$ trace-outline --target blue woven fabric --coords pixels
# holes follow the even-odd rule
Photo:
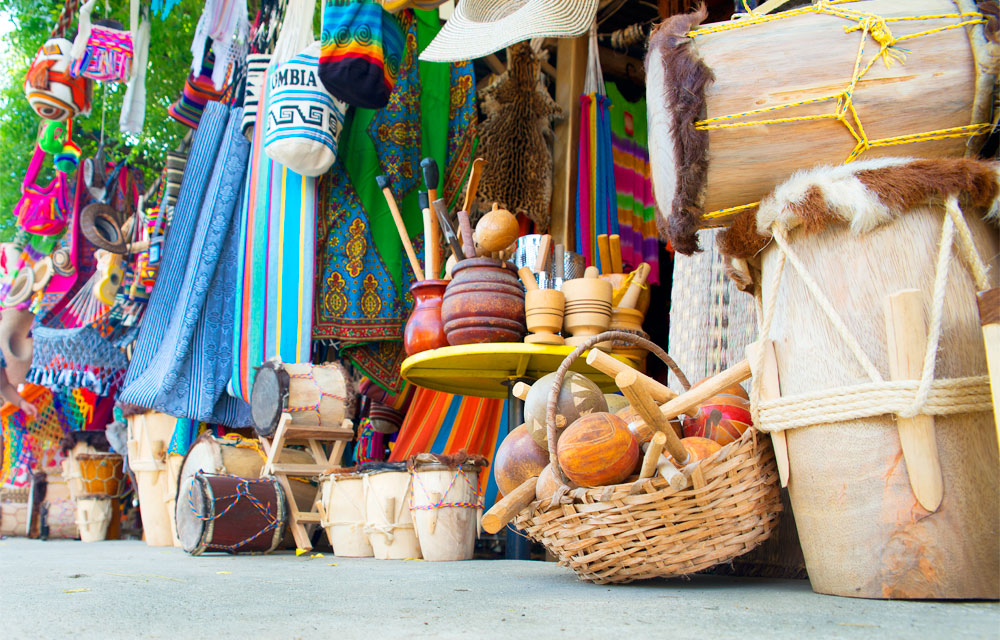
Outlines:
[[[209,103],[196,132],[174,215],[164,248],[159,277],[153,290],[119,400],[177,417],[232,426],[250,425],[249,405],[224,393],[232,368],[232,335],[236,286],[238,229],[233,216],[242,195],[250,144],[240,132],[242,109],[230,110],[220,103]]]

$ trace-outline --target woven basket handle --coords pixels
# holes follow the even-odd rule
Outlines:
[[[675,375],[685,391],[689,390],[691,385],[674,360],[660,347],[649,340],[634,334],[622,331],[606,331],[589,338],[567,355],[557,370],[551,388],[546,409],[546,425],[550,462],[562,477],[562,471],[558,464],[556,449],[557,436],[555,423],[556,407],[559,395],[565,376],[574,362],[578,359],[581,354],[599,343],[611,340],[621,340],[646,349],[650,351],[666,364]]]

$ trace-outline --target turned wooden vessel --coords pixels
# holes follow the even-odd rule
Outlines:
[[[565,300],[562,292],[554,289],[536,289],[527,291],[525,298],[527,329],[533,333],[525,338],[526,343],[563,345],[564,341],[562,337],[556,334],[562,329],[563,321]]]
[[[524,293],[514,267],[510,263],[490,258],[471,258],[459,262],[452,270],[453,279],[448,284],[443,297],[441,312],[445,332],[449,345],[501,342],[520,342],[526,331]]]
[[[442,301],[448,280],[423,280],[415,283],[409,288],[414,298],[414,308],[405,326],[404,333],[404,349],[408,356],[428,350],[446,346],[449,344],[445,334],[441,314]]]
[[[564,330],[572,334],[572,338],[566,339],[565,344],[573,346],[577,346],[592,336],[607,330],[610,324],[612,305],[612,286],[609,282],[599,279],[595,268],[589,266],[584,277],[566,281],[561,285],[565,298]],[[596,347],[610,349],[610,343],[601,343]]]

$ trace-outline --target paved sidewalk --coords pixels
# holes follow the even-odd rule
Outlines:
[[[570,638],[663,638],[803,640],[807,638],[1000,638],[1000,605],[993,603],[901,602],[870,601],[815,595],[806,582],[708,577],[600,587],[578,581],[569,570],[544,562],[480,561],[445,563],[297,556],[290,552],[268,556],[232,556],[215,554],[194,558],[172,548],[150,548],[140,542],[113,541],[88,544],[70,541],[36,541],[9,537],[0,541],[0,637],[7,639],[220,638],[256,639],[317,638],[336,640],[391,638]]]

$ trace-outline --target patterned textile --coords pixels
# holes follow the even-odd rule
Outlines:
[[[479,398],[454,395],[423,388],[417,388],[389,458],[389,462],[401,462],[418,453],[453,454],[463,450],[470,454],[483,455],[491,465],[497,448],[504,438],[507,421],[507,404],[505,400]],[[486,487],[484,508],[489,509],[497,499],[498,490],[488,465],[480,473],[480,486]]]
[[[398,80],[385,110],[355,109],[340,140],[340,157],[321,183],[318,255],[319,265],[313,338],[339,342],[340,354],[379,384],[394,393],[400,389],[399,365],[405,356],[401,346],[402,328],[413,302],[407,290],[413,281],[412,271],[403,265],[401,243],[384,198],[374,179],[384,172],[390,181],[418,256],[423,253],[420,215],[415,194],[421,183],[419,163],[421,157],[436,157],[445,177],[443,196],[448,200],[457,196],[473,142],[476,115],[472,63],[454,65],[418,62],[417,52],[431,40],[440,28],[436,12],[408,11],[397,16],[406,36],[406,49]]]
[[[213,85],[212,75],[214,69],[217,65],[213,54],[209,52],[204,58],[199,75],[190,74],[186,81],[179,99],[168,108],[168,114],[176,120],[191,128],[196,129],[206,105],[210,102],[219,102],[223,96],[223,90],[217,90]]]
[[[64,435],[70,431],[70,426],[54,405],[51,391],[38,385],[27,384],[21,392],[22,396],[37,407],[40,415],[34,420],[27,417],[20,409],[9,403],[4,404],[0,410],[0,448],[2,452],[0,459],[0,488],[27,488],[30,482],[31,475],[45,469],[58,470],[64,456],[59,444]]]
[[[647,281],[651,284],[659,284],[659,252],[648,148],[645,97],[633,103],[626,100],[613,82],[606,82],[606,92],[611,101],[610,120],[618,217],[623,264],[633,268],[646,261],[651,268]]]
[[[239,239],[236,265],[238,286],[236,292],[233,340],[233,368],[229,391],[234,397],[249,401],[255,371],[264,361],[276,356],[285,362],[308,362],[310,358],[313,302],[316,246],[316,179],[299,175],[267,157],[263,141],[269,91],[265,90],[255,126],[250,166],[247,172],[244,200],[238,215]]]
[[[242,109],[232,110],[214,101],[208,105],[194,139],[173,222],[164,247],[160,275],[149,300],[149,310],[142,324],[119,401],[180,417],[235,426],[249,425],[249,405],[224,393],[232,372],[233,314],[238,286],[236,265],[239,231],[232,221],[240,198],[250,145],[240,132]]]

